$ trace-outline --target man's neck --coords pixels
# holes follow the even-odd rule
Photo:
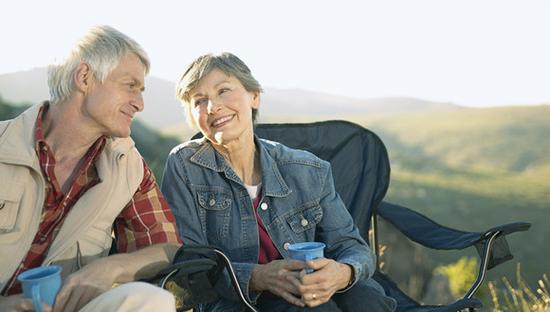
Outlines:
[[[101,137],[101,133],[88,127],[79,110],[78,103],[72,103],[70,99],[67,101],[58,103],[50,106],[43,119],[44,138],[46,142],[51,149],[55,157],[57,162],[62,162],[65,160],[73,160],[82,158],[88,149]]]

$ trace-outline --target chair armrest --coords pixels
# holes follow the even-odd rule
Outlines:
[[[422,245],[433,249],[450,250],[454,249],[459,250],[473,245],[483,239],[483,234],[479,232],[467,232],[443,226],[425,216],[406,207],[383,201],[375,212],[380,216],[393,225],[400,231],[410,239]]]
[[[392,224],[410,239],[427,247],[434,249],[462,249],[474,245],[478,251],[481,261],[477,278],[472,286],[463,299],[471,299],[473,295],[483,281],[486,271],[500,264],[513,258],[509,247],[505,237],[509,234],[521,231],[525,231],[529,229],[532,224],[524,222],[517,222],[496,226],[482,233],[478,232],[468,232],[457,230],[440,225],[427,217],[408,208],[398,205],[386,202],[382,202],[377,211],[377,215],[379,215]]]
[[[531,226],[531,224],[526,222],[515,222],[513,223],[505,224],[493,227],[484,233],[483,236],[485,238],[489,236],[493,233],[499,231],[502,233],[499,235],[507,235],[516,232],[523,231],[527,231]]]

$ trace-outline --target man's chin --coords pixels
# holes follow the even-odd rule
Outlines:
[[[121,138],[126,138],[130,137],[131,133],[131,130],[129,129],[126,131],[119,131],[113,132],[109,135],[112,137]]]

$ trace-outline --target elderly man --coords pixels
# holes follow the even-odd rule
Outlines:
[[[64,62],[49,68],[48,78],[51,100],[32,107],[14,119],[0,123],[0,288],[0,311],[33,311],[32,302],[22,297],[21,288],[16,276],[25,270],[44,265],[57,264],[63,267],[63,285],[56,299],[55,311],[175,311],[174,300],[170,293],[148,284],[133,281],[153,276],[161,269],[170,263],[181,242],[177,235],[173,216],[159,189],[151,171],[135,148],[130,135],[130,127],[135,114],[143,110],[144,78],[149,69],[149,61],[145,52],[134,40],[108,26],[98,26],[82,39]],[[112,229],[116,233],[118,254],[109,256]],[[114,289],[113,284],[125,284]]]

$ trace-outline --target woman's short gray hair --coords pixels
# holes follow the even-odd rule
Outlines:
[[[253,76],[247,65],[234,54],[228,52],[224,52],[219,54],[208,54],[200,56],[188,66],[176,87],[176,97],[184,104],[187,115],[186,117],[189,125],[195,127],[191,112],[190,93],[200,82],[200,81],[214,69],[220,70],[227,75],[232,76],[239,80],[247,92],[254,92],[261,93],[263,90],[260,84]],[[258,109],[252,108],[252,119],[255,124],[258,114]]]
[[[124,56],[128,53],[133,53],[140,59],[144,66],[146,75],[149,72],[150,62],[146,53],[138,43],[129,37],[117,30],[109,26],[103,25],[95,27],[77,43],[67,58],[60,63],[48,66],[48,83],[50,95],[50,102],[55,103],[68,99],[74,90],[74,74],[79,64],[84,63],[88,64],[97,80],[103,83],[108,75],[114,70]]]

